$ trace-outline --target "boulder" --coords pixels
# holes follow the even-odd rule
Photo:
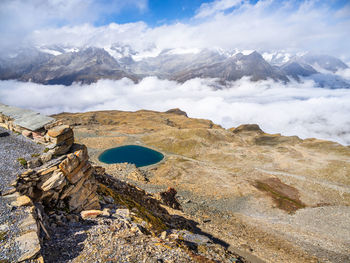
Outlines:
[[[41,248],[39,239],[37,234],[36,231],[30,231],[16,238],[15,240],[19,248],[21,257],[17,261],[20,262],[32,259],[39,253]]]
[[[52,149],[53,153],[53,155],[57,156],[58,155],[62,155],[68,152],[73,144],[74,142],[74,137],[68,139],[61,144],[57,145],[54,144],[54,148]]]
[[[48,130],[47,135],[51,137],[55,138],[70,131],[72,129],[67,125],[58,125],[60,126],[56,126]]]
[[[96,217],[104,214],[104,212],[100,210],[85,210],[85,211],[80,212],[82,219],[86,220],[84,219],[89,219],[96,218]]]
[[[166,113],[180,115],[187,117],[188,117],[187,113],[178,108],[173,108],[175,109],[171,109],[165,112]]]
[[[17,198],[13,203],[12,201],[11,205],[16,206],[31,206],[33,205],[32,201],[28,196],[22,195],[18,197]]]
[[[161,199],[162,203],[174,209],[181,209],[181,205],[180,204],[176,198],[177,191],[173,188],[169,187],[166,191],[162,192],[159,193],[160,201]]]
[[[241,125],[236,128],[231,128],[230,130],[235,133],[246,132],[252,132],[263,133],[263,132],[260,127],[256,124],[243,124]]]

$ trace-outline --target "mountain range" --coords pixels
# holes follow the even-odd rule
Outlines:
[[[328,55],[317,55],[308,53],[300,55],[296,55],[280,52],[260,54],[256,51],[225,51],[217,49],[195,49],[191,50],[175,49],[167,49],[155,54],[142,54],[135,51],[128,45],[115,44],[108,48],[88,47],[77,48],[57,45],[38,47],[28,47],[0,53],[0,80],[6,80],[13,79],[44,84],[57,84],[70,85],[74,82],[79,82],[87,84],[95,82],[100,79],[121,79],[126,77],[136,82],[147,76],[156,76],[162,79],[167,79],[182,82],[195,78],[217,78],[222,85],[246,76],[255,81],[271,79],[285,83],[293,80],[298,81],[305,79],[313,79],[320,87],[339,88],[350,88],[350,82],[335,73],[339,70],[348,69],[347,65],[339,59]]]

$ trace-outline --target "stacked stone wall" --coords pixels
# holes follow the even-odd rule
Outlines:
[[[14,124],[14,120],[0,112],[0,126],[12,131],[19,133],[37,143],[43,144],[46,148],[42,154],[27,162],[27,171],[18,175],[16,180],[12,184],[13,188],[2,194],[4,197],[9,199],[14,207],[26,207],[26,219],[23,221],[24,233],[15,239],[23,253],[18,261],[32,261],[43,262],[43,258],[40,255],[40,231],[49,237],[49,232],[45,226],[49,216],[44,213],[47,212],[52,215],[52,211],[63,211],[75,220],[79,220],[78,213],[84,210],[95,209],[100,209],[99,199],[97,193],[97,184],[93,176],[93,168],[90,163],[86,146],[82,145],[74,144],[74,135],[73,131],[70,127],[59,122],[53,122],[36,131],[32,131]]]

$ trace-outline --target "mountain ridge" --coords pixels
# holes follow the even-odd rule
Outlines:
[[[271,79],[285,83],[294,80],[299,82],[304,78],[312,79],[320,86],[330,86],[336,82],[336,88],[350,88],[350,82],[334,74],[339,70],[348,69],[347,65],[339,59],[328,55],[317,55],[309,54],[297,55],[269,54],[265,53],[261,54],[256,51],[249,51],[239,52],[238,50],[226,51],[214,49],[182,50],[164,50],[155,55],[136,58],[139,54],[128,46],[114,45],[108,48],[88,47],[77,48],[60,46],[21,49],[15,56],[0,55],[0,80],[16,79],[22,81],[30,81],[43,84],[57,84],[70,85],[74,82],[80,82],[84,84],[90,84],[103,78],[116,80],[124,78],[128,78],[136,82],[145,77],[150,76],[183,82],[193,78],[217,78],[222,84],[239,79],[246,76],[255,81]]]

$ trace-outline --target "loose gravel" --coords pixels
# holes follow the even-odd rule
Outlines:
[[[11,132],[0,127],[0,134],[5,135],[0,137],[0,192],[3,192],[10,188],[10,183],[16,179],[17,174],[24,171],[26,169],[19,163],[18,158],[23,158],[27,160],[31,159],[33,154],[42,152],[44,147],[35,143],[21,135]],[[24,214],[24,208],[13,208],[10,204],[10,200],[0,195],[0,261],[6,262],[12,262],[19,256],[18,248],[14,242],[14,239],[19,232],[18,225]]]

